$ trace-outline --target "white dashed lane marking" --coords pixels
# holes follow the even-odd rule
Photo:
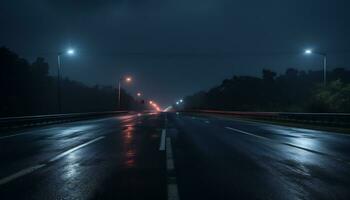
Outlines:
[[[163,129],[162,132],[160,142],[159,151],[164,151],[165,149],[165,141],[166,133],[166,129]]]

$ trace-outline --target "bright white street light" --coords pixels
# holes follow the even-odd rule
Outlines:
[[[314,54],[319,55],[323,57],[323,80],[325,86],[327,82],[327,54],[325,53],[317,52],[313,52],[312,49],[306,49],[305,52],[305,54]]]
[[[75,50],[70,48],[70,49],[67,50],[67,54],[70,55],[74,55],[75,54]]]
[[[57,77],[58,82],[57,93],[58,111],[60,114],[62,111],[61,93],[61,61],[61,56],[67,55],[71,56],[75,54],[75,53],[74,49],[70,48],[65,51],[67,52],[62,51],[58,52],[57,57],[57,62],[58,66]]]
[[[181,104],[183,101],[182,99],[178,101],[180,101]]]
[[[312,54],[313,53],[311,49],[307,49],[306,51],[305,49],[305,54]]]
[[[179,103],[177,100],[176,104],[178,105]]]

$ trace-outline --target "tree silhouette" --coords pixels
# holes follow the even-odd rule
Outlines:
[[[49,114],[57,112],[57,81],[56,77],[49,76],[49,65],[45,62],[44,58],[37,58],[32,64],[4,47],[0,47],[0,88],[1,92],[0,105],[0,116],[16,116],[42,114]],[[89,87],[79,82],[70,80],[66,78],[62,80],[63,113],[78,112],[107,111],[116,110],[117,106],[117,97],[116,88],[109,86],[101,86]],[[142,109],[142,106],[122,89],[122,109]]]
[[[326,88],[322,84],[322,71],[311,71],[307,72],[289,68],[284,74],[278,75],[272,71],[265,68],[262,72],[262,78],[247,76],[234,76],[233,78],[224,80],[222,84],[205,92],[196,93],[185,98],[184,109],[209,109],[224,110],[247,111],[281,111],[304,112],[350,112],[350,71],[342,68],[338,68],[328,72],[329,82]]]

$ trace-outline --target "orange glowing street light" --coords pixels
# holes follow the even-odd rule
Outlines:
[[[150,100],[149,103],[153,108],[154,109],[158,111],[158,112],[161,111],[160,107],[156,104],[158,103],[153,102],[155,101]]]
[[[132,80],[132,78],[130,77],[126,77],[125,80],[127,82],[131,82]]]
[[[155,109],[159,109],[158,105],[154,102],[153,101],[149,101],[149,104]]]

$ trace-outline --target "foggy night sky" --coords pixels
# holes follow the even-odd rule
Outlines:
[[[133,75],[135,81],[131,86],[123,86],[132,94],[139,90],[147,97],[155,100],[164,106],[172,103],[181,97],[216,85],[226,78],[230,78],[234,75],[260,75],[262,69],[267,68],[282,73],[287,68],[292,67],[302,70],[321,70],[321,58],[301,54],[306,47],[329,54],[329,68],[340,67],[350,68],[350,2],[343,0],[193,0],[63,0],[33,0],[29,1],[11,0],[0,0],[0,46],[6,46],[23,57],[32,60],[39,56],[43,57],[49,62],[52,75],[56,73],[56,53],[72,46],[78,51],[76,56],[62,58],[63,74],[71,79],[81,81],[89,85],[116,85],[117,77],[123,74]]]

